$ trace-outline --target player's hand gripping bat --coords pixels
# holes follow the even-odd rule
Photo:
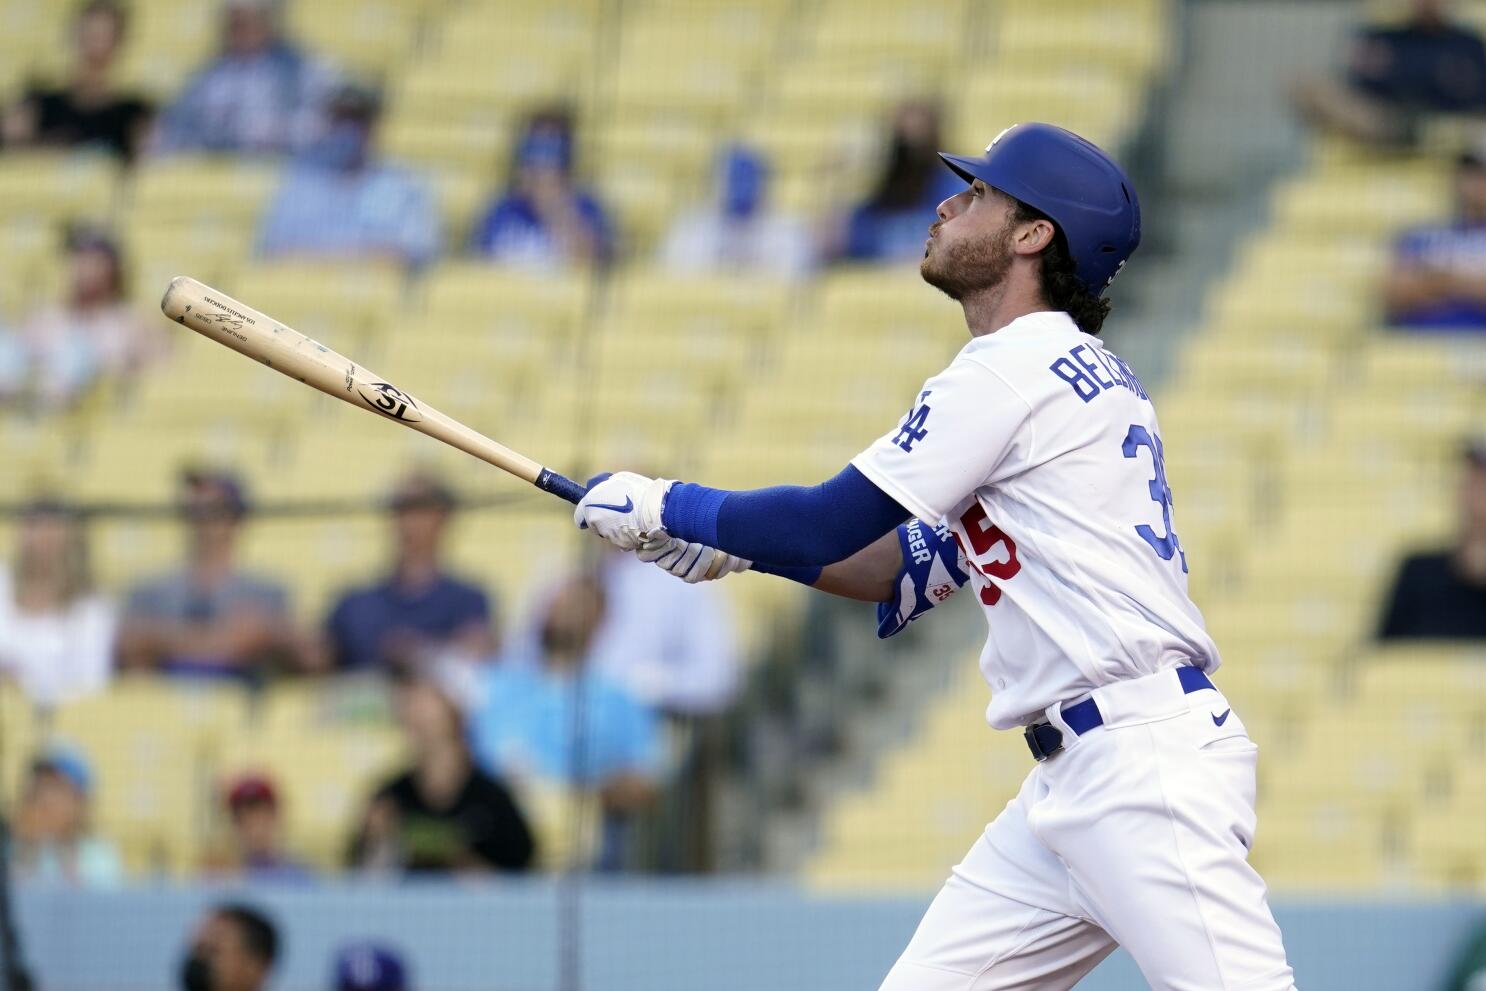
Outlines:
[[[498,443],[405,393],[375,373],[237,300],[189,277],[179,275],[171,281],[161,301],[162,311],[173,320],[214,341],[262,363],[279,372],[362,409],[368,410],[457,448],[574,504],[580,501],[585,487]]]

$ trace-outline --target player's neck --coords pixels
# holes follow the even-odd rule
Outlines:
[[[1051,307],[1043,300],[1039,291],[1032,287],[1008,283],[1003,283],[965,296],[959,300],[963,310],[967,326],[972,337],[986,336],[1003,328],[1015,320],[1032,313],[1049,311]]]

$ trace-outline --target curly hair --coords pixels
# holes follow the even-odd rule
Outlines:
[[[1044,300],[1055,309],[1067,312],[1083,332],[1098,336],[1111,309],[1110,301],[1095,295],[1075,275],[1075,263],[1068,248],[1065,234],[1047,214],[1017,199],[1013,221],[1025,222],[1043,219],[1053,223],[1055,230],[1053,241],[1041,253],[1040,289]]]

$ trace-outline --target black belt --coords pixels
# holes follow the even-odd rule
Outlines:
[[[1063,750],[1063,733],[1055,726],[1045,721],[1027,726],[1024,735],[1035,761],[1042,762]],[[1103,724],[1104,720],[1093,697],[1084,701],[1062,708],[1060,714],[1064,722],[1075,735],[1082,735]],[[1184,692],[1188,694],[1205,689],[1214,689],[1214,685],[1201,669],[1191,666],[1182,666],[1175,669]]]

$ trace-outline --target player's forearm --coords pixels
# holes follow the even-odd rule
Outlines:
[[[813,587],[821,591],[847,598],[876,603],[886,601],[892,597],[895,580],[903,567],[903,558],[899,539],[895,531],[886,534],[846,560],[823,568]]]
[[[814,487],[788,486],[733,492],[690,484],[677,484],[669,491],[661,517],[667,534],[696,542],[748,559],[790,568],[824,567],[848,560],[912,515],[850,465],[836,476]]]

